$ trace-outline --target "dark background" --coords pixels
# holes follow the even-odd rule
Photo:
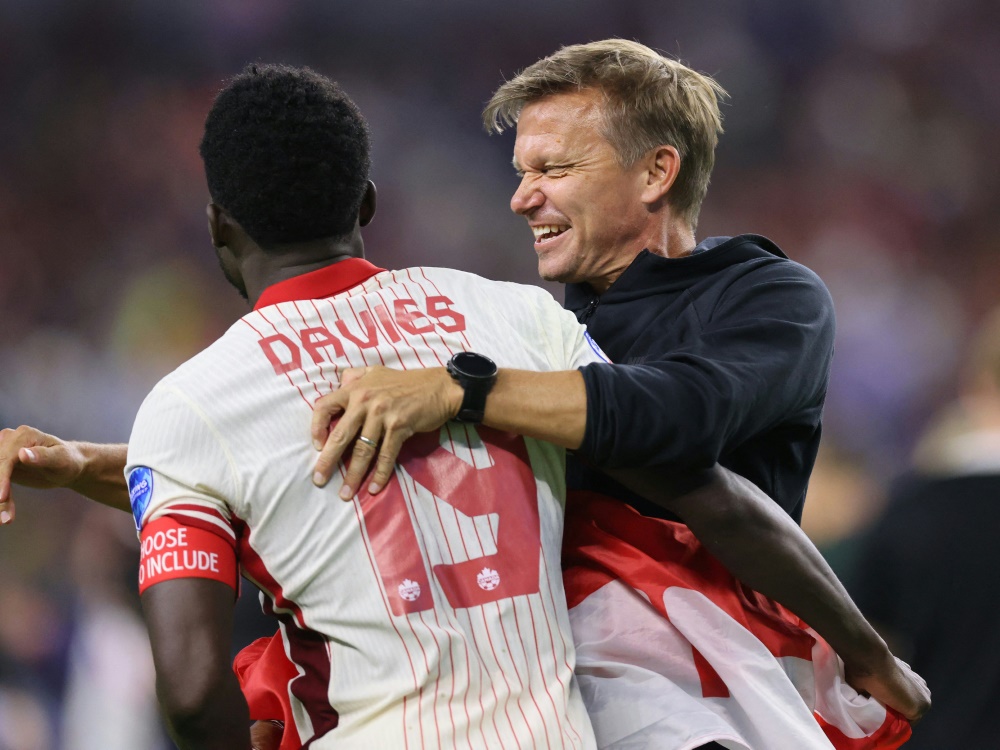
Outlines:
[[[702,213],[698,236],[761,232],[826,279],[837,305],[839,325],[823,452],[806,512],[805,526],[836,562],[849,557],[849,540],[879,508],[887,479],[902,470],[930,415],[952,398],[968,334],[1000,298],[996,219],[1000,177],[1000,6],[992,0],[741,0],[663,3],[652,0],[368,2],[229,0],[0,0],[0,418],[4,427],[26,422],[68,438],[125,441],[141,398],[158,379],[217,336],[246,309],[218,272],[203,216],[207,194],[196,149],[204,116],[222,82],[252,60],[306,64],[340,81],[368,116],[374,135],[374,179],[380,190],[379,215],[366,233],[368,257],[381,266],[444,265],[523,283],[536,281],[530,232],[506,205],[517,183],[510,164],[513,136],[486,137],[478,121],[481,108],[499,82],[562,44],[619,36],[637,39],[716,77],[731,94],[712,187]],[[134,609],[134,532],[130,519],[63,493],[24,493],[16,525],[0,533],[0,750],[157,748],[148,648]]]

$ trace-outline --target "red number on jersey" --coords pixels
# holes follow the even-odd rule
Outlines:
[[[477,430],[492,459],[492,466],[476,468],[440,445],[438,433],[419,434],[406,443],[398,459],[416,483],[471,519],[497,513],[496,552],[457,563],[433,565],[433,574],[444,591],[450,605],[457,609],[539,592],[541,544],[536,485],[523,438],[480,426]],[[373,498],[364,490],[358,494],[365,525],[393,614],[400,615],[427,610],[434,606],[427,568],[399,478],[394,476],[383,492]]]

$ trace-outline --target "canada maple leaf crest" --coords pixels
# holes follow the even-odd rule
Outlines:
[[[480,588],[484,590],[489,591],[496,589],[499,585],[500,581],[499,573],[495,570],[485,567],[481,571],[477,576],[477,582]]]
[[[398,586],[398,592],[401,598],[407,601],[416,601],[419,597],[421,593],[421,588],[419,583],[405,578]]]

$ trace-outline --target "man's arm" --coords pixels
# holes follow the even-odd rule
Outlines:
[[[65,487],[101,503],[127,512],[130,508],[127,485],[124,476],[127,448],[124,444],[100,444],[66,441],[27,426],[0,431],[0,522],[5,524],[14,520],[15,506],[12,490],[13,483],[38,488]]]
[[[785,263],[761,267],[730,285],[700,332],[684,347],[651,353],[643,365],[591,364],[579,371],[537,373],[503,369],[487,400],[484,425],[548,441],[573,450],[594,465],[620,467],[655,466],[712,467],[728,445],[736,445],[805,408],[819,409],[828,377],[834,334],[833,308],[828,292],[816,276],[801,266]],[[403,441],[415,432],[434,430],[458,412],[463,393],[443,368],[403,373],[375,367],[350,372],[339,389],[319,400],[313,415],[313,436],[319,447],[327,443],[317,465],[318,482],[325,482],[358,433],[376,442],[382,439],[371,483],[383,487]],[[354,446],[345,491],[356,490],[377,451],[359,442]],[[331,419],[342,416],[339,423],[327,439]]]
[[[162,581],[148,588],[141,597],[151,643],[156,674],[157,693],[171,736],[181,750],[250,750],[251,745],[248,707],[230,666],[230,655],[233,620],[233,588],[218,581],[190,578]]]
[[[833,352],[835,325],[832,301],[823,283],[810,270],[790,262],[769,264],[750,270],[727,287],[711,310],[704,311],[700,329],[680,346],[670,343],[668,348],[645,347],[643,364],[624,366],[593,364],[583,368],[588,408],[585,434],[577,453],[593,465],[603,467],[672,466],[709,468],[729,449],[792,419],[818,421],[826,391]]]
[[[892,655],[884,641],[862,615],[828,564],[799,526],[754,484],[719,466],[698,475],[688,474],[672,482],[655,470],[619,470],[607,472],[623,484],[680,517],[702,543],[737,579],[793,611],[819,633],[845,662],[848,680],[851,685],[899,711],[910,720],[917,720],[930,706],[930,694],[925,682]]]
[[[340,387],[320,399],[315,406],[312,419],[312,434],[315,447],[321,451],[315,467],[314,481],[321,486],[327,482],[350,446],[354,444],[341,496],[349,500],[358,489],[374,459],[375,467],[370,486],[372,492],[378,492],[391,478],[395,462],[403,443],[415,433],[436,430],[457,414],[462,403],[463,391],[444,368],[399,371],[379,366],[344,371]],[[587,417],[587,395],[580,371],[542,372],[500,369],[494,388],[487,399],[483,422],[487,426],[550,442],[565,448],[576,448],[582,440]],[[378,451],[361,441],[354,442],[359,434],[381,444]]]

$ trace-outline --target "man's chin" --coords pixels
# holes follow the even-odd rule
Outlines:
[[[547,263],[540,257],[538,265],[538,274],[541,279],[548,282],[569,283],[575,280],[574,275],[570,270],[558,266],[554,264]]]

